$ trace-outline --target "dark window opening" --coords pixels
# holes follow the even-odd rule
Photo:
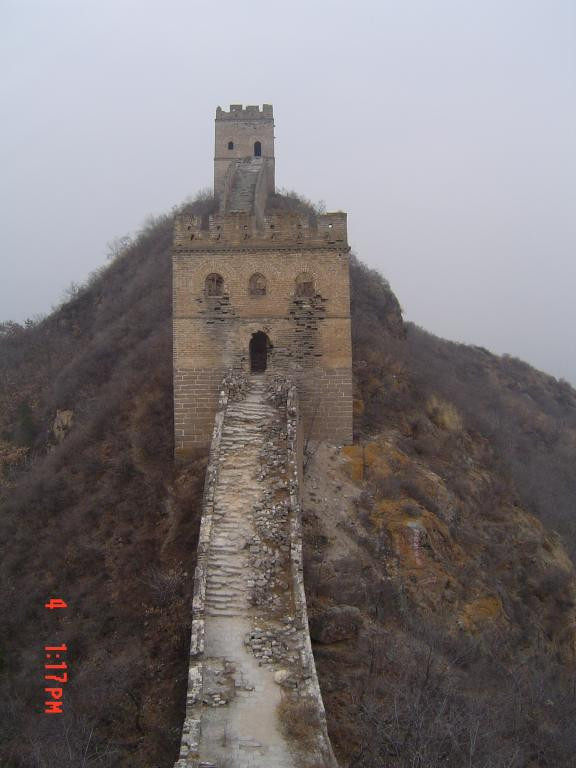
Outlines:
[[[267,367],[268,352],[271,346],[268,336],[264,332],[258,331],[252,335],[249,346],[250,360],[250,369],[252,373],[261,373],[265,371]]]
[[[262,295],[266,295],[266,280],[264,276],[260,273],[256,273],[251,276],[249,283],[249,291],[250,295],[255,296]]]
[[[298,297],[313,297],[315,293],[313,277],[307,273],[302,273],[296,278],[295,295]]]
[[[229,141],[228,144],[228,150],[233,150],[234,148],[234,143],[233,141]]]
[[[205,291],[207,296],[219,296],[223,295],[223,291],[224,283],[222,276],[216,273],[211,273],[206,277],[205,284]]]
[[[261,157],[262,153],[261,141],[256,141],[254,144],[254,156],[257,157]]]

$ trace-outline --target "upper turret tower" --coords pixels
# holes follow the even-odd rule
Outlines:
[[[229,112],[224,111],[221,107],[217,107],[215,122],[214,187],[215,196],[222,200],[226,190],[226,182],[233,174],[233,168],[240,161],[252,158],[261,158],[261,162],[265,167],[267,193],[275,192],[274,125],[272,105],[264,104],[261,109],[257,106],[230,105]]]

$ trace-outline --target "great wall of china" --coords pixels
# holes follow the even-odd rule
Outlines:
[[[348,244],[345,213],[315,214],[272,209],[270,202],[275,193],[274,123],[271,104],[261,108],[232,105],[228,113],[218,108],[216,115],[214,185],[220,212],[200,218],[183,213],[176,217],[173,250],[174,397],[175,451],[178,462],[210,446],[195,574],[188,688],[178,768],[338,768],[327,732],[325,713],[315,669],[308,626],[302,559],[301,496],[303,441],[310,438],[341,444],[352,441],[352,388]]]
[[[337,767],[327,733],[325,716],[310,643],[303,578],[300,512],[300,487],[302,468],[302,432],[296,388],[284,379],[269,378],[265,375],[226,377],[220,395],[206,477],[195,580],[188,694],[180,757],[175,768],[234,766],[238,768],[295,768],[301,766]],[[298,743],[289,735],[291,717],[304,719],[305,740]]]

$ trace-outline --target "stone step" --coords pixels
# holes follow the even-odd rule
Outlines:
[[[253,507],[247,503],[245,508],[238,514],[237,509],[238,499],[233,498],[231,489],[230,498],[225,494],[219,494],[215,502],[215,508],[213,520],[214,524],[219,527],[221,524],[232,523],[236,526],[241,526],[247,522],[246,517],[246,510]],[[236,485],[237,491],[240,490]]]
[[[218,524],[218,530],[222,535],[230,537],[231,536],[236,536],[237,534],[241,534],[245,537],[251,538],[250,534],[251,530],[248,526],[244,525],[240,525],[237,523],[225,523],[223,522]]]
[[[251,424],[249,423],[257,424],[257,419],[264,418],[272,418],[275,412],[271,410],[265,410],[258,408],[251,409],[247,407],[240,410],[234,411],[228,414],[229,420],[225,428],[227,428],[236,423]]]
[[[247,421],[244,425],[226,427],[223,431],[221,441],[222,446],[239,446],[249,443],[255,444],[262,441],[263,437],[263,430],[259,424],[254,424],[251,427]]]
[[[220,581],[215,579],[221,578],[216,574],[208,574],[207,589],[214,591],[232,590],[233,591],[245,591],[246,587],[246,580],[241,574],[233,578],[228,578]]]
[[[247,579],[240,575],[223,582],[214,581],[209,575],[206,587],[209,592],[216,594],[223,594],[229,591],[232,593],[236,593],[245,592],[247,588]]]
[[[252,505],[247,505],[245,514],[239,517],[228,516],[225,512],[219,515],[214,521],[215,528],[220,531],[234,532],[239,531],[248,532],[252,529],[251,520],[246,516],[251,515]]]
[[[206,597],[206,605],[210,605],[211,607],[230,608],[240,608],[248,605],[248,597],[247,593],[242,595],[225,596],[211,595]]]
[[[225,596],[221,597],[217,595],[206,596],[206,605],[212,607],[217,607],[228,608],[232,607],[239,608],[247,604],[247,595],[235,596]]]
[[[233,556],[237,555],[248,541],[249,540],[244,537],[235,541],[233,540],[219,538],[212,546],[212,551],[218,555]]]
[[[215,560],[219,560],[226,559],[231,557],[233,563],[236,559],[239,564],[244,562],[245,558],[242,555],[246,553],[236,545],[232,545],[230,542],[225,543],[217,542],[211,546],[211,554],[213,554]]]

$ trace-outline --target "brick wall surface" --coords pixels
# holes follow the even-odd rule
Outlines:
[[[349,251],[346,241],[346,215],[342,213],[321,215],[314,224],[305,216],[287,213],[266,216],[264,227],[257,228],[254,216],[233,214],[213,216],[207,224],[192,217],[176,217],[173,262],[174,395],[176,452],[180,457],[209,442],[222,376],[231,368],[250,371],[250,340],[259,330],[268,336],[267,372],[287,374],[298,384],[305,429],[308,435],[338,443],[352,441],[352,392],[349,275]],[[207,291],[206,277],[216,272],[223,280],[221,296],[210,296]],[[264,295],[251,295],[249,279],[256,274],[264,276],[266,289]],[[297,286],[303,275],[314,285],[311,295],[299,297]]]

